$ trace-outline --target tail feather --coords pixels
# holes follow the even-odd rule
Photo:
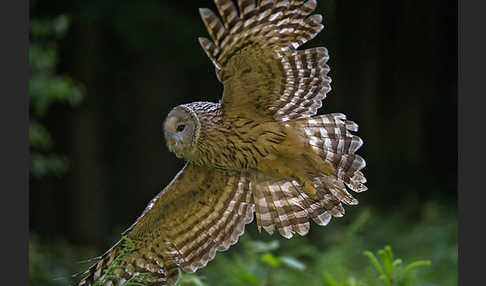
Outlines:
[[[288,178],[280,179],[273,178],[260,173],[255,176],[252,184],[257,222],[259,229],[264,228],[268,233],[273,234],[275,227],[282,236],[289,238],[295,233],[304,235],[308,232],[310,218],[319,225],[327,225],[332,217],[341,217],[346,213],[342,204],[353,205],[358,204],[358,200],[349,193],[348,189],[357,192],[366,191],[366,179],[360,170],[366,165],[363,158],[355,153],[363,143],[361,139],[350,132],[358,131],[358,124],[348,120],[343,114],[330,114],[308,118],[301,118],[288,121],[295,130],[301,130],[303,137],[307,138],[308,143],[321,159],[332,164],[335,172],[331,174],[325,174],[318,171],[309,174],[309,178],[317,191],[317,199],[309,197],[303,190],[303,186],[296,181]]]
[[[318,225],[327,225],[333,216],[338,217],[343,215],[344,211],[339,201],[328,190],[323,190],[319,194],[319,200],[314,200],[302,191],[302,186],[295,180],[273,178],[258,172],[255,178],[254,188],[252,190],[254,197],[256,217],[259,230],[262,228],[270,234],[272,234],[276,228],[283,237],[290,238],[296,233],[302,236],[306,235],[310,228],[310,218]]]
[[[358,136],[352,134],[350,131],[356,132],[359,126],[355,123],[346,119],[345,115],[338,113],[330,114],[318,116],[306,119],[300,119],[295,121],[296,127],[303,130],[308,139],[308,143],[313,149],[322,159],[332,163],[336,170],[336,174],[331,175],[335,178],[329,178],[326,180],[338,187],[337,189],[345,189],[343,183],[349,188],[356,192],[361,192],[367,189],[363,184],[367,181],[360,170],[365,167],[365,160],[360,156],[354,153],[362,146],[363,142]]]
[[[319,201],[315,201],[302,191],[300,186],[297,181],[293,180],[292,183],[297,194],[296,198],[303,203],[310,218],[317,224],[322,226],[328,224],[331,218],[331,216],[327,210],[323,206]]]
[[[317,195],[319,203],[334,217],[342,217],[344,214],[344,208],[342,207],[341,200],[333,194],[333,192],[329,189],[333,188],[326,184],[324,177],[315,177],[313,181],[315,186],[317,190]]]
[[[355,152],[362,146],[363,142],[359,137],[350,133],[358,131],[358,125],[352,121],[346,120],[345,114],[335,113],[291,121],[297,130],[302,130],[304,136],[308,139],[308,143],[316,153],[320,156],[322,160],[330,162],[336,171],[333,175],[319,174],[313,178],[316,189],[319,190],[320,200],[327,208],[331,207],[333,216],[339,216],[344,214],[344,210],[341,205],[340,202],[350,205],[355,205],[359,202],[348,192],[347,188],[355,192],[361,192],[368,189],[365,185],[366,179],[360,170],[365,167],[365,160]]]
[[[344,204],[352,205],[356,205],[358,204],[358,200],[351,195],[346,189],[346,185],[342,182],[344,181],[336,180],[334,176],[324,176],[320,178],[319,185],[322,189],[323,186],[327,187],[327,188],[332,195],[339,199],[339,201],[346,203]]]
[[[290,238],[296,233],[302,236],[306,235],[310,228],[310,218],[320,225],[326,225],[329,221],[331,217],[328,210],[318,201],[312,199],[301,191],[301,187],[296,180],[281,179],[275,178],[259,173],[255,177],[255,186],[252,190],[255,197],[254,199],[257,222],[259,230],[262,228],[270,234],[272,234],[276,228],[283,237]]]

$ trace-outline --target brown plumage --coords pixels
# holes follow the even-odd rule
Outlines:
[[[122,246],[120,242],[102,256],[97,263],[87,270],[79,285],[91,285],[99,280],[104,285],[119,285],[139,273],[152,273],[151,285],[174,284],[178,278],[178,269],[191,272],[203,267],[214,257],[216,250],[223,251],[236,242],[255,213],[258,227],[272,234],[276,229],[283,237],[290,238],[295,234],[307,235],[312,220],[319,225],[326,225],[331,218],[345,215],[342,203],[354,205],[359,202],[347,191],[365,192],[365,178],[360,171],[366,163],[355,151],[362,145],[362,140],[351,133],[359,127],[341,114],[315,115],[330,88],[328,55],[326,48],[296,50],[299,46],[316,36],[323,28],[321,15],[310,15],[316,7],[316,1],[286,0],[237,0],[238,7],[230,0],[215,0],[221,19],[208,9],[200,9],[200,13],[212,39],[200,38],[201,45],[215,66],[218,79],[225,86],[221,103],[196,102],[179,106],[171,111],[164,123],[164,133],[169,149],[188,162],[170,184],[152,200],[137,221],[123,234],[135,243],[132,252],[121,260],[123,267],[114,271],[122,280],[113,280],[105,275],[105,271],[121,253]]]

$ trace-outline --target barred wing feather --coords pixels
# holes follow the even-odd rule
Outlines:
[[[310,15],[316,7],[316,0],[262,0],[257,4],[252,0],[238,0],[238,9],[231,0],[214,0],[221,18],[208,9],[200,9],[200,14],[212,40],[200,38],[200,43],[206,53],[215,65],[218,78],[224,85],[222,104],[226,116],[234,116],[271,118],[283,121],[315,115],[330,88],[331,79],[327,75],[329,68],[326,63],[329,57],[326,49],[322,47],[303,50],[296,50],[299,46],[315,37],[323,28],[321,15]]]
[[[253,220],[254,206],[248,176],[240,173],[229,174],[222,171],[195,166],[189,163],[179,173],[170,184],[151,201],[143,213],[131,227],[124,233],[134,244],[134,250],[121,261],[123,267],[115,269],[115,274],[123,280],[113,281],[105,275],[105,271],[121,253],[122,243],[118,243],[103,255],[98,262],[83,273],[88,275],[77,285],[92,285],[99,280],[104,285],[122,285],[123,282],[140,273],[149,273],[153,275],[149,285],[172,285],[178,281],[178,268],[188,272],[193,272],[202,267],[214,258],[216,251],[224,251],[237,242],[239,236],[243,234],[245,225]]]

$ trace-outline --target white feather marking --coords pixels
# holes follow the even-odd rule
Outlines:
[[[324,145],[324,147],[327,148],[332,149],[332,143],[331,139],[327,138],[325,138],[323,139]]]
[[[322,226],[326,225],[330,222],[331,218],[331,216],[327,211],[317,216],[317,218],[319,222],[315,222]]]
[[[310,137],[309,140],[309,144],[310,144],[314,146],[318,146],[320,144],[321,140],[319,138],[315,137]]]
[[[282,15],[282,12],[277,12],[279,13],[272,14],[269,18],[268,20],[271,21],[275,20],[276,18]],[[278,27],[280,22],[277,24]]]
[[[339,138],[337,146],[337,150],[339,150],[341,152],[344,148],[344,140],[340,139]]]
[[[246,27],[253,23],[254,21],[255,23],[255,18],[254,17],[247,19],[244,23],[244,27]]]
[[[266,213],[261,214],[261,217],[263,220],[270,221],[272,220],[272,217],[270,213],[268,212],[264,212]]]

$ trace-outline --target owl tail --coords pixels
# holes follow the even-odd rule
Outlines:
[[[313,156],[333,167],[331,172],[322,173],[315,169],[307,174],[308,179],[317,191],[317,196],[311,197],[305,192],[302,184],[297,179],[287,178],[273,178],[259,172],[253,180],[252,190],[254,195],[256,218],[259,229],[263,228],[271,235],[276,228],[283,237],[290,238],[295,233],[304,235],[308,233],[311,218],[317,225],[327,225],[332,217],[340,217],[344,215],[343,203],[350,205],[355,205],[359,202],[348,192],[347,188],[357,192],[364,192],[367,188],[363,184],[367,181],[360,171],[365,165],[365,161],[354,152],[362,146],[362,141],[359,137],[352,135],[350,131],[357,131],[358,126],[353,122],[347,120],[343,114],[329,114],[308,118],[304,118],[286,121],[295,130],[300,133],[301,137],[306,138],[310,147],[307,152],[313,152],[319,156]]]

